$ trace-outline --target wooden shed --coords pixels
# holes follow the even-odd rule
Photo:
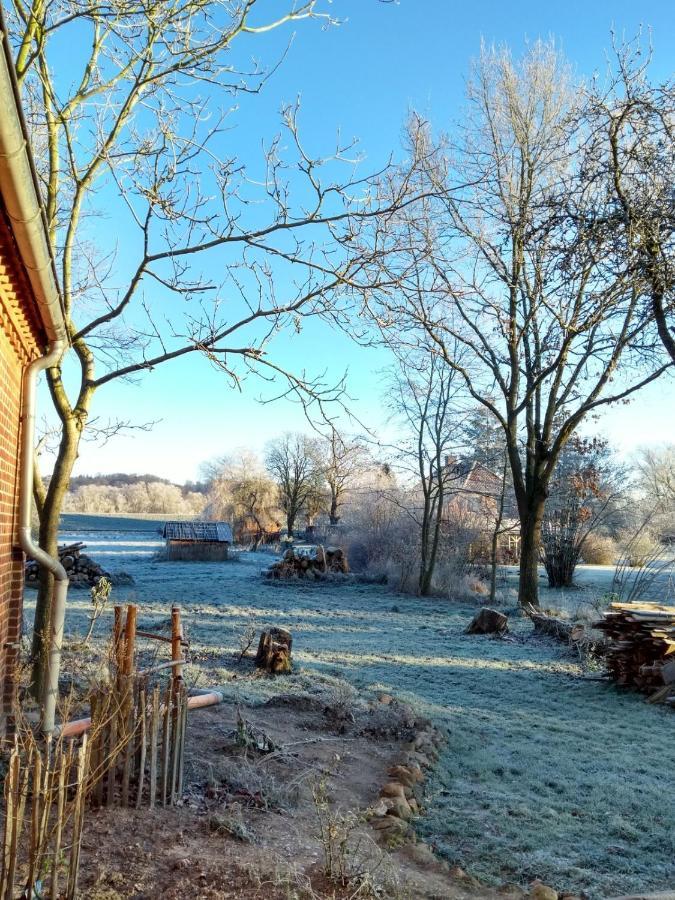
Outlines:
[[[224,522],[185,522],[171,521],[164,524],[163,535],[166,542],[166,556],[168,560],[177,561],[221,561],[227,559],[229,549],[233,542],[233,536],[231,526]]]

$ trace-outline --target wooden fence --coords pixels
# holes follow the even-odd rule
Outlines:
[[[183,678],[185,640],[178,606],[171,609],[171,637],[137,629],[137,607],[131,604],[125,609],[115,606],[111,662],[111,684],[96,690],[91,697],[91,718],[83,720],[81,730],[63,728],[58,736],[41,742],[28,727],[20,728],[11,750],[5,782],[5,809],[0,877],[0,900],[14,900],[18,898],[72,898],[76,896],[83,822],[86,806],[173,806],[182,796],[188,700]],[[170,645],[171,659],[138,671],[135,665],[138,638]],[[158,677],[170,670],[169,682],[161,684]]]
[[[72,898],[76,896],[81,841],[86,799],[89,743],[85,734],[77,750],[72,742],[58,742],[53,748],[49,741],[42,751],[34,739],[29,739],[28,746],[21,747],[17,739],[10,755],[8,771],[5,780],[5,810],[0,897],[4,900],[13,900],[17,897]]]

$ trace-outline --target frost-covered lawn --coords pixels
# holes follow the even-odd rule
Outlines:
[[[444,725],[450,738],[429,791],[429,814],[419,822],[420,831],[450,860],[482,878],[530,882],[536,876],[562,890],[587,891],[594,899],[643,889],[664,890],[675,885],[675,715],[668,709],[646,705],[640,696],[619,693],[609,685],[585,679],[574,658],[558,645],[532,638],[530,624],[512,615],[512,642],[465,635],[464,630],[475,609],[445,601],[424,601],[399,595],[384,587],[354,583],[335,585],[268,582],[258,575],[271,559],[263,554],[243,554],[238,561],[225,564],[159,563],[136,534],[111,536],[110,545],[89,543],[90,554],[112,569],[125,569],[137,579],[134,587],[115,589],[116,599],[133,599],[141,604],[143,622],[166,619],[171,602],[178,601],[187,612],[192,648],[208,668],[211,682],[228,680],[226,689],[250,699],[264,696],[266,681],[234,679],[217,661],[236,648],[246,624],[282,623],[294,632],[294,660],[305,670],[345,676],[362,686],[377,687],[403,696]],[[82,629],[88,606],[87,592],[72,592],[68,628]],[[63,536],[68,540],[89,538],[73,532]]]

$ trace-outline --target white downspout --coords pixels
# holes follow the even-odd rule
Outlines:
[[[22,401],[22,429],[20,453],[20,471],[19,538],[21,546],[28,556],[53,573],[55,581],[50,613],[49,651],[42,701],[42,729],[49,735],[54,729],[68,578],[63,566],[33,542],[31,534],[31,518],[33,487],[35,415],[37,378],[41,371],[58,364],[67,346],[67,332],[53,257],[48,238],[48,225],[40,197],[38,178],[30,150],[30,142],[21,107],[21,100],[0,0],[0,193],[4,209],[11,223],[12,232],[36,302],[39,308],[49,345],[46,355],[32,363],[25,372]]]
[[[48,658],[42,696],[42,713],[41,728],[47,736],[54,731],[67,593],[69,583],[66,571],[59,561],[48,554],[33,541],[31,533],[31,519],[34,471],[34,443],[37,383],[39,373],[58,363],[66,346],[66,341],[52,341],[46,355],[32,362],[26,371],[23,388],[22,407],[22,432],[21,437],[19,527],[20,544],[25,553],[54,575],[54,586],[49,623]]]

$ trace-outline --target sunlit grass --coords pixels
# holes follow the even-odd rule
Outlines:
[[[161,563],[136,554],[114,564],[134,575],[137,585],[113,590],[116,601],[135,600],[141,605],[140,621],[148,625],[166,621],[173,601],[183,607],[196,664],[188,671],[243,702],[263,702],[275,691],[268,680],[234,676],[230,660],[245,626],[284,625],[293,631],[296,675],[287,681],[287,690],[303,691],[316,682],[342,675],[362,686],[398,694],[444,727],[450,736],[437,770],[428,787],[428,814],[419,822],[420,831],[448,860],[487,880],[527,883],[537,877],[561,890],[584,891],[594,898],[672,887],[675,883],[675,805],[671,790],[675,751],[675,718],[669,709],[646,705],[640,697],[585,678],[574,658],[561,645],[532,637],[530,623],[511,614],[511,641],[464,635],[464,630],[475,609],[445,601],[417,599],[398,595],[383,587],[353,583],[341,585],[267,582],[258,573],[271,562],[269,556],[250,554],[235,564]],[[71,591],[67,628],[83,632],[89,610],[88,592]],[[569,603],[592,600],[610,579],[601,571],[597,589],[582,576],[583,589],[570,595]]]

